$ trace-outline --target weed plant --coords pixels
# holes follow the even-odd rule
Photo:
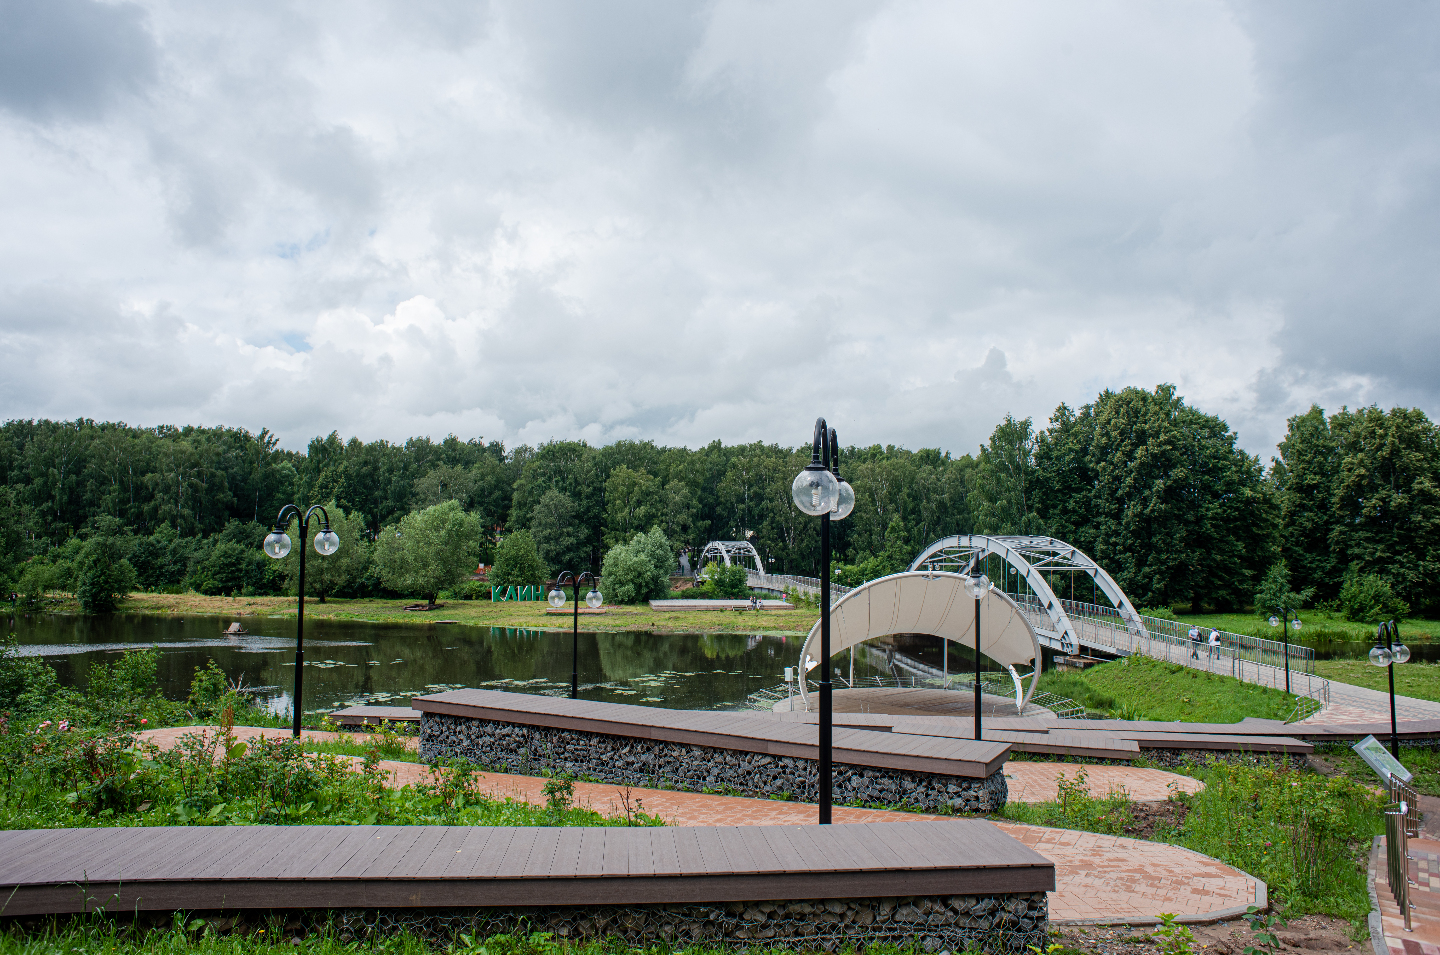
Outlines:
[[[730,955],[731,950],[694,945],[679,949],[672,943],[640,948],[617,941],[573,943],[548,934],[480,936],[460,935],[443,943],[433,943],[410,933],[352,938],[331,925],[298,934],[277,917],[217,932],[216,921],[179,914],[169,926],[150,927],[141,923],[92,917],[50,922],[28,932],[15,924],[0,932],[0,955],[254,955],[356,955],[579,955],[718,955]],[[917,945],[901,947],[886,944],[866,947],[868,955],[907,955],[924,951]],[[778,955],[787,949],[750,948],[751,955]],[[978,951],[961,955],[979,955]]]
[[[164,752],[130,734],[66,731],[51,725],[33,733],[7,732],[0,740],[0,829],[118,826],[297,824],[469,825],[499,826],[624,825],[627,819],[611,820],[591,810],[554,802],[544,808],[481,794],[471,765],[457,761],[435,769],[429,782],[391,789],[375,748],[355,771],[352,761],[324,754],[307,754],[295,740],[239,742],[226,731],[188,733],[175,748]],[[643,814],[632,819],[630,824],[655,825],[659,821]]]
[[[1203,768],[1189,767],[1185,770],[1207,784],[1198,794],[1174,793],[1171,798],[1186,808],[1181,825],[1158,824],[1152,839],[1186,847],[1217,858],[1266,882],[1274,898],[1283,899],[1291,916],[1317,913],[1360,921],[1369,913],[1364,860],[1372,838],[1383,830],[1382,799],[1370,789],[1344,778],[1332,779],[1294,768],[1284,762],[1257,765],[1211,764]],[[1000,815],[1019,822],[1119,835],[1130,822],[1132,809],[1128,795],[1119,789],[1102,796],[1091,795],[1083,769],[1074,779],[1061,778],[1058,801],[1038,804],[1009,803]]]

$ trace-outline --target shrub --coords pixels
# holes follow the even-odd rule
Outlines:
[[[0,713],[8,712],[18,719],[27,719],[37,714],[58,688],[58,677],[55,670],[41,658],[20,656],[12,634],[0,650]]]
[[[668,589],[668,575],[662,578],[663,583],[657,585],[658,574],[650,558],[642,549],[629,544],[622,544],[614,547],[607,553],[602,566],[603,592],[609,601],[621,604],[630,604],[663,597]]]
[[[199,563],[191,580],[194,589],[205,595],[232,595],[242,593],[246,588],[262,578],[264,569],[258,562],[270,560],[260,550],[248,548],[236,542],[222,540],[215,543]]]
[[[86,613],[101,613],[113,611],[129,592],[137,587],[136,575],[132,566],[125,557],[122,542],[114,537],[95,537],[86,543],[75,568],[75,593]]]
[[[500,587],[535,585],[544,581],[550,576],[549,570],[539,556],[535,542],[529,530],[519,530],[506,535],[496,549],[495,561],[487,576],[489,585]]]
[[[742,599],[750,596],[747,571],[742,566],[712,564],[705,570],[705,579],[702,588],[705,592],[705,596],[714,599]]]
[[[1337,602],[1339,608],[1346,618],[1353,622],[1372,624],[1389,619],[1402,619],[1409,614],[1409,604],[1394,594],[1390,582],[1376,574],[1358,575],[1352,571],[1345,577]]]

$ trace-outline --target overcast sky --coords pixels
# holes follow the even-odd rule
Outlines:
[[[1246,448],[1268,461],[1291,413],[1375,402],[1440,410],[1440,196],[1440,4],[1333,2],[781,2],[374,0],[213,3],[0,0],[0,415],[269,427],[292,449],[331,430],[368,439],[448,434],[533,443],[553,438],[805,443],[815,415],[827,415],[845,441],[973,451],[1006,411],[1044,422],[1060,401],[1079,406],[1105,388],[1173,382],[1193,405],[1226,418]]]

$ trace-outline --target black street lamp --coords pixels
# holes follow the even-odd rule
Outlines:
[[[1398,761],[1398,740],[1394,678],[1394,664],[1405,664],[1410,659],[1410,651],[1400,640],[1397,623],[1393,619],[1382,623],[1377,628],[1376,645],[1369,653],[1370,662],[1378,667],[1388,667],[1390,708],[1391,718],[1391,753]]]
[[[988,577],[983,573],[969,581],[968,587],[974,599],[975,645],[974,672],[975,676],[974,695],[974,738],[978,741],[982,739],[981,639],[981,601],[991,588],[991,583]]]
[[[603,597],[596,587],[597,580],[593,574],[587,571],[576,576],[567,570],[561,574],[554,589],[548,595],[548,601],[551,606],[558,609],[565,603],[565,596],[561,588],[567,583],[571,583],[574,600],[574,607],[572,637],[572,686],[571,699],[578,699],[578,611],[580,582],[589,577],[592,586],[586,597],[587,606],[593,609],[600,607],[603,601]]]
[[[820,661],[822,676],[819,686],[820,697],[818,774],[819,778],[819,824],[831,824],[832,790],[833,711],[832,705],[830,607],[830,523],[848,515],[854,508],[854,491],[848,484],[838,478],[838,439],[834,429],[828,429],[824,418],[818,418],[815,425],[812,446],[812,460],[796,477],[792,484],[792,500],[802,512],[821,519],[820,623],[821,629]]]
[[[1274,627],[1281,626],[1282,622],[1297,631],[1301,629],[1302,624],[1297,610],[1280,605],[1273,608],[1280,616],[1271,615],[1268,619],[1269,626]],[[1291,693],[1289,655],[1288,651],[1289,645],[1282,628],[1281,632],[1285,669],[1285,689],[1287,694]]]
[[[293,736],[299,738],[301,729],[304,651],[303,646],[303,615],[305,596],[305,572],[306,550],[302,543],[308,535],[308,527],[312,515],[318,510],[321,515],[321,530],[314,538],[313,547],[322,556],[329,556],[338,550],[339,538],[329,527],[328,513],[322,505],[314,505],[303,513],[295,504],[286,504],[280,511],[272,531],[265,539],[263,547],[266,554],[275,559],[282,559],[291,551],[292,541],[284,531],[292,519],[299,520],[302,545],[299,555],[297,619],[297,633],[293,701]]]

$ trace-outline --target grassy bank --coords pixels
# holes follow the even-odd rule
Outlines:
[[[1041,689],[1077,701],[1093,712],[1119,718],[1195,722],[1235,723],[1246,717],[1287,719],[1294,710],[1296,698],[1282,691],[1246,683],[1225,675],[1213,674],[1138,655],[1097,666],[1080,673],[1047,673],[1042,677]]]
[[[1315,662],[1315,670],[1318,675],[1333,681],[1388,692],[1388,669],[1377,668],[1366,661],[1336,660],[1323,660]],[[1440,702],[1440,664],[1410,662],[1394,668],[1396,694],[1400,695]]]
[[[305,608],[307,618],[347,619],[418,624],[446,621],[467,625],[543,629],[570,629],[571,615],[546,613],[549,605],[542,601],[506,602],[447,600],[432,611],[404,611],[405,606],[416,601],[381,599],[329,599],[323,603],[309,597]],[[813,609],[770,611],[686,611],[652,610],[646,605],[608,606],[604,614],[581,615],[581,628],[593,631],[626,631],[806,634],[819,616]],[[296,612],[295,597],[213,597],[194,593],[178,594],[133,593],[120,608],[127,613],[208,615],[240,619],[246,616],[292,617]],[[58,612],[81,613],[79,603],[71,598],[46,608]]]

